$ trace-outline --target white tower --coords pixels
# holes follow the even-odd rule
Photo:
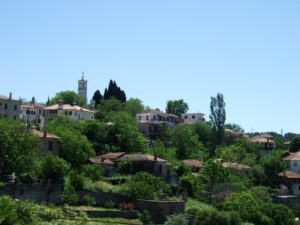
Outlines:
[[[78,81],[78,95],[84,97],[87,102],[87,82],[88,81],[84,80],[84,72],[82,72],[82,79]]]

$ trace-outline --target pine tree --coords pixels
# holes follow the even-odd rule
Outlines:
[[[117,85],[115,81],[111,80],[110,81],[108,86],[109,87],[105,89],[103,99],[108,99],[112,98],[112,97],[117,99],[121,101],[122,102],[126,102],[126,95],[124,91],[118,86]]]
[[[95,108],[97,108],[97,105],[101,103],[100,102],[103,98],[103,97],[98,89],[94,94],[92,99],[95,101]]]

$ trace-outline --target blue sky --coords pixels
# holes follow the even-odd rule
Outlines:
[[[1,83],[0,94],[8,95],[11,91],[15,97],[29,99],[34,95],[38,101],[46,101],[48,96],[53,97],[57,91],[77,89],[77,82],[83,70],[89,82],[89,97],[99,88],[102,93],[110,79],[114,79],[125,91],[128,97],[136,97],[141,99],[145,105],[155,108],[165,109],[166,100],[183,98],[189,104],[191,112],[202,112],[209,115],[210,96],[215,96],[218,92],[223,93],[226,102],[227,122],[236,122],[249,131],[269,131],[300,132],[299,116],[300,112],[299,95],[300,71],[299,65],[300,59],[300,2],[295,0],[286,1],[266,0],[215,1],[139,0],[134,1],[126,0],[47,0],[41,1],[25,0],[2,0],[0,4],[0,73]]]

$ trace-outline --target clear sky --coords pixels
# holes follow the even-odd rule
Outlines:
[[[0,94],[7,95],[12,91],[15,98],[21,97],[30,100],[33,95],[41,102],[63,90],[77,90],[77,82],[83,70],[88,80],[89,99],[98,88],[102,93],[110,79],[114,79],[121,88],[125,90],[127,97],[136,97],[141,99],[145,105],[155,108],[165,109],[166,101],[170,99],[183,99],[189,104],[191,112],[203,112],[209,118],[210,97],[215,96],[218,92],[223,93],[226,102],[227,122],[236,122],[249,131],[255,131],[300,132],[300,94],[299,90],[300,78],[300,1],[296,0],[283,1],[269,0],[209,1],[189,0],[50,0],[1,0],[0,5]]]

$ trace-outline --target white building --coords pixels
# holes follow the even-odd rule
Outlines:
[[[165,113],[158,110],[149,110],[147,111],[142,113],[136,114],[136,118],[140,125],[140,131],[146,136],[153,137],[157,137],[161,132],[159,125],[164,122],[165,123],[170,127],[174,127],[178,124],[179,120],[178,116],[171,114]]]
[[[280,177],[282,177],[283,184],[284,190],[288,190],[291,194],[298,195],[300,195],[300,150],[299,152],[293,153],[283,159],[288,163],[288,165],[289,169],[279,174]]]
[[[41,120],[40,127],[43,128],[47,123],[50,118],[53,118],[59,115],[65,115],[70,117],[75,120],[93,120],[95,117],[95,112],[85,108],[78,106],[72,106],[68,104],[64,104],[63,101],[59,101],[59,103],[51,106],[45,107],[43,111],[43,115],[41,116]]]
[[[8,97],[0,95],[0,118],[3,118],[16,119],[14,120],[19,119],[20,115],[20,101],[12,98],[12,93],[10,93]]]
[[[20,119],[26,122],[26,123],[39,124],[40,124],[41,120],[41,116],[43,112],[44,106],[35,104],[31,104],[29,105],[21,105],[20,115]]]
[[[181,119],[182,117],[183,123],[188,124],[194,124],[205,121],[204,116],[206,114],[198,113],[184,113],[186,114],[182,114]]]

